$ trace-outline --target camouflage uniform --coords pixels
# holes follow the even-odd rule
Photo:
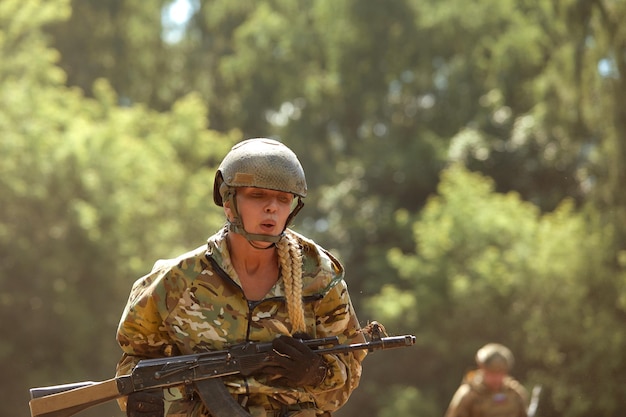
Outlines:
[[[505,377],[502,389],[497,392],[492,392],[482,383],[482,371],[473,371],[467,374],[462,384],[458,389],[454,395],[447,411],[444,417],[527,417],[527,393],[525,388],[517,381],[509,376]]]
[[[234,344],[249,341],[270,341],[279,335],[291,333],[281,278],[263,299],[255,302],[246,300],[237,276],[229,276],[225,271],[230,260],[224,229],[210,238],[208,243],[175,259],[156,262],[152,272],[135,282],[119,325],[117,339],[124,353],[118,365],[117,375],[127,374],[140,359],[224,349]],[[364,341],[348,294],[342,265],[330,254],[312,241],[287,229],[285,233],[294,235],[303,249],[303,296],[307,333],[313,338],[338,336],[340,343],[360,343]],[[361,374],[361,362],[365,356],[365,350],[352,353],[324,356],[330,370],[321,385],[314,387],[291,388],[271,385],[266,376],[252,377],[231,376],[223,378],[229,390],[237,400],[245,399],[252,416],[275,415],[272,411],[287,403],[297,410],[300,404],[306,405],[308,415],[334,411],[344,404],[359,382]],[[169,389],[166,393],[166,416],[204,416],[208,414],[201,402]]]

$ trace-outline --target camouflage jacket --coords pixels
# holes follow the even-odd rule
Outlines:
[[[453,396],[445,417],[527,417],[527,406],[528,398],[526,389],[517,381],[510,377],[505,377],[502,389],[497,392],[491,392],[483,383],[480,371],[472,371],[466,375],[464,381]]]
[[[118,328],[117,340],[124,353],[117,367],[117,375],[128,374],[139,359],[177,355],[224,349],[234,344],[249,341],[257,342],[270,341],[279,335],[291,333],[281,278],[262,300],[251,302],[245,298],[237,277],[231,277],[225,272],[224,263],[230,261],[224,229],[210,238],[207,244],[174,259],[157,261],[151,272],[134,283]],[[348,294],[342,265],[328,252],[313,242],[291,231],[286,231],[297,237],[303,252],[303,301],[308,335],[315,338],[338,336],[340,343],[360,343],[364,340]],[[365,350],[351,353],[335,355],[325,354],[325,360],[331,367],[321,386],[296,388],[273,386],[264,376],[252,377],[231,376],[223,378],[229,390],[235,398],[245,397],[252,415],[264,415],[262,408],[269,410],[280,404],[312,403],[315,410],[332,412],[344,404],[353,390],[358,386],[361,374],[361,362],[365,356]],[[166,395],[166,416],[203,416],[208,415],[201,402],[175,390],[167,390]]]

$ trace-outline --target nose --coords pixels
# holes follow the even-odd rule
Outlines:
[[[269,198],[265,206],[265,211],[269,213],[273,213],[277,210],[278,204],[278,202],[276,198]]]

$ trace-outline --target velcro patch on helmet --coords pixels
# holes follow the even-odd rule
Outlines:
[[[237,172],[232,182],[232,183],[237,184],[242,184],[240,183],[248,184],[253,183],[255,178],[253,174]]]

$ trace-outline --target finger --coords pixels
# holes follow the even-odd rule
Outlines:
[[[309,355],[312,351],[310,347],[304,343],[301,339],[285,337],[285,342],[289,345],[293,347],[302,354],[307,355]]]
[[[143,403],[147,403],[151,404],[160,405],[162,402],[162,397],[158,394],[153,393],[149,392],[139,392],[132,394],[132,401]]]
[[[272,360],[271,361],[270,366],[273,365],[283,368],[287,368],[288,369],[292,367],[293,365],[294,360],[291,356],[277,352],[273,352],[271,356],[272,356]]]
[[[293,338],[301,340],[307,340],[311,339],[311,335],[310,337],[307,333],[301,332],[297,332],[293,334]]]
[[[285,368],[278,366],[268,366],[263,368],[262,367],[261,371],[263,374],[279,376],[279,377],[283,377],[287,374]]]
[[[303,348],[311,351],[307,346],[293,338],[285,336],[281,336],[273,341],[273,349],[282,354],[287,355],[291,357],[296,357],[301,356],[305,352]]]
[[[154,414],[159,413],[163,411],[163,407],[162,405],[158,406],[153,404],[144,403],[140,403],[138,407],[137,406],[137,410],[141,412],[141,414]]]

